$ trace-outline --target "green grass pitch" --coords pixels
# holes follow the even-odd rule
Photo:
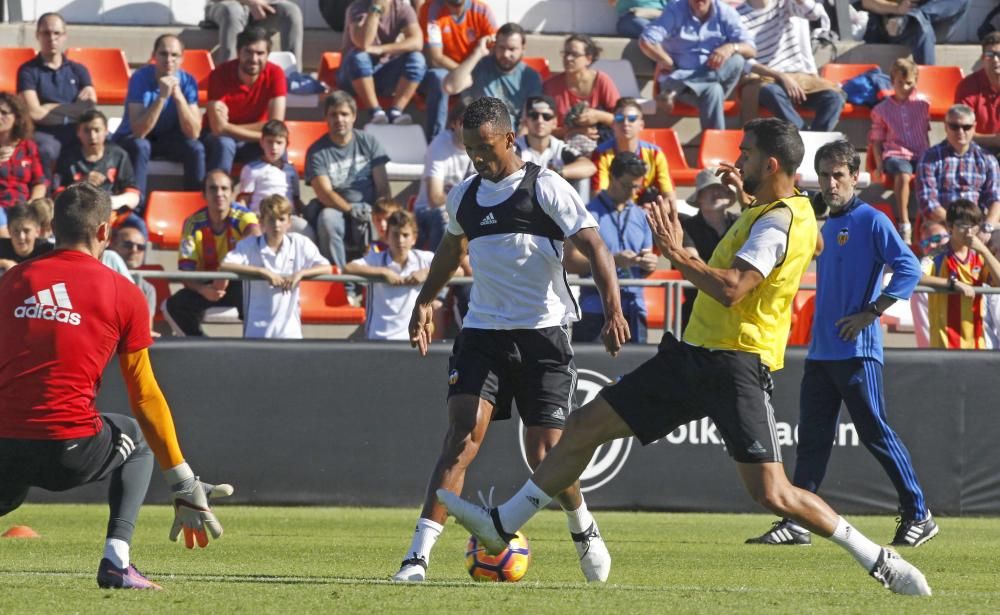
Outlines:
[[[433,553],[429,582],[419,587],[389,584],[410,538],[416,510],[401,509],[217,507],[227,534],[204,551],[189,551],[166,539],[172,514],[165,506],[144,507],[133,544],[133,560],[146,575],[164,586],[165,592],[99,591],[94,578],[103,543],[107,507],[29,504],[0,520],[0,532],[16,524],[30,525],[43,536],[39,539],[0,539],[0,613],[236,612],[251,613],[409,612],[414,613],[755,613],[1000,613],[1000,519],[940,518],[941,535],[919,549],[901,552],[926,573],[935,595],[924,599],[892,595],[867,576],[844,551],[819,538],[812,547],[771,547],[742,545],[744,537],[761,533],[772,519],[764,515],[685,514],[600,512],[596,515],[615,561],[608,585],[590,586],[584,584],[561,512],[545,511],[525,527],[534,558],[524,581],[515,585],[473,583],[465,572],[463,551],[468,534],[451,521]],[[890,517],[853,517],[855,525],[875,540],[889,541],[895,526]]]

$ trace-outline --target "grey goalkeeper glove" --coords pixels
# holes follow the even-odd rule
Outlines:
[[[213,485],[201,482],[186,462],[164,471],[164,476],[172,492],[172,500],[175,512],[175,519],[169,534],[170,540],[176,542],[183,528],[185,544],[188,549],[193,549],[196,541],[199,547],[208,547],[208,532],[215,538],[219,538],[224,530],[209,506],[209,498],[214,497],[223,497],[231,495],[235,490],[228,484]]]

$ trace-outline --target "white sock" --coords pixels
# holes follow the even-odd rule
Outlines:
[[[130,563],[130,545],[122,539],[110,538],[106,540],[103,557],[108,559],[112,564],[118,568],[127,568]]]
[[[576,510],[570,511],[566,510],[567,522],[570,532],[579,534],[588,529],[595,522],[584,501],[582,501],[580,506]]]
[[[842,518],[838,516],[838,524],[830,540],[848,551],[866,571],[870,571],[874,566],[880,554],[882,547],[873,542]]]
[[[546,506],[553,499],[529,479],[514,496],[498,508],[499,517],[504,530],[509,533],[514,533],[519,529],[535,514]]]
[[[429,519],[423,518],[419,518],[417,522],[410,548],[405,559],[416,558],[422,558],[429,564],[430,553],[443,530],[443,525],[437,523]]]

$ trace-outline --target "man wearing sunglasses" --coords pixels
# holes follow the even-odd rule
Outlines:
[[[594,194],[607,188],[611,181],[610,166],[617,154],[625,152],[632,152],[644,162],[646,169],[637,197],[637,202],[643,202],[654,199],[656,194],[661,194],[672,203],[674,202],[674,190],[665,154],[657,145],[640,139],[640,135],[644,128],[644,121],[641,109],[637,100],[630,97],[622,97],[617,102],[614,109],[613,138],[599,144],[592,157],[597,167],[597,171],[592,180],[591,193]]]
[[[976,131],[976,116],[971,108],[963,104],[956,104],[949,109],[945,117],[946,139],[927,150],[917,167],[917,197],[921,212],[925,218],[940,221],[945,221],[948,204],[960,199],[966,199],[978,204],[983,213],[982,231],[984,235],[993,231],[1000,223],[1000,168],[997,158],[974,142]]]
[[[515,145],[522,160],[536,164],[541,167],[551,169],[572,183],[577,184],[576,180],[583,180],[591,177],[597,171],[594,163],[564,141],[552,135],[557,123],[556,103],[553,98],[547,95],[528,97],[523,118],[527,132],[516,139]]]
[[[1000,154],[1000,32],[991,32],[982,41],[981,69],[967,76],[960,82],[955,95],[955,102],[967,105],[974,111],[976,118],[976,133],[973,139],[977,144],[995,154]]]
[[[133,224],[127,222],[115,230],[112,236],[110,248],[124,260],[129,270],[137,270],[142,268],[144,264],[147,246],[146,239],[141,230]],[[156,304],[156,292],[151,283],[141,277],[134,277],[133,279],[145,297],[148,305],[151,317],[155,314]]]

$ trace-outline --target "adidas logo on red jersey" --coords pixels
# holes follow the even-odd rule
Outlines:
[[[14,318],[23,318],[36,319],[79,325],[81,321],[81,314],[72,310],[72,305],[64,283],[57,283],[48,289],[40,290],[36,295],[26,299],[22,305],[14,309]]]

